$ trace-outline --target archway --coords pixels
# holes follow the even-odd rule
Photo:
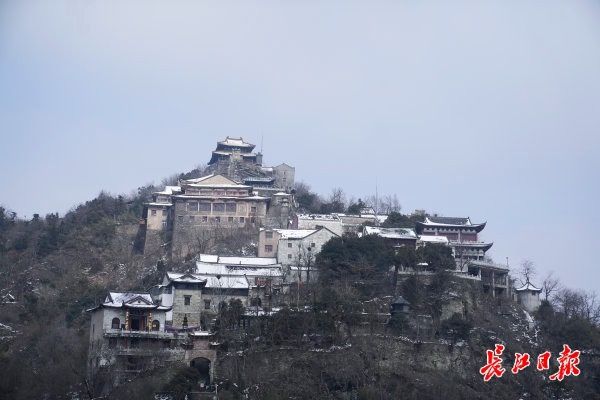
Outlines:
[[[204,384],[204,386],[210,385],[210,371],[211,361],[202,357],[198,357],[191,360],[190,366],[196,369],[200,374],[199,384]]]

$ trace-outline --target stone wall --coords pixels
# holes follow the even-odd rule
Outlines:
[[[187,326],[190,328],[200,326],[200,318],[201,310],[203,306],[201,290],[199,289],[183,289],[176,286],[173,290],[173,313],[172,326],[175,328],[182,328],[184,317],[187,316]],[[190,296],[190,305],[185,305],[185,296]]]

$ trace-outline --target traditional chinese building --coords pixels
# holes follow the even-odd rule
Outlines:
[[[286,288],[286,276],[280,264],[272,257],[236,257],[200,254],[196,266],[195,274],[209,279],[202,298],[207,300],[204,305],[206,311],[217,312],[219,304],[223,301],[227,302],[232,298],[237,298],[241,300],[244,306],[257,305],[268,308],[278,304]]]
[[[172,290],[172,305],[167,306],[159,301],[154,300],[150,293],[130,293],[110,292],[101,304],[87,311],[91,313],[90,338],[88,353],[88,380],[91,389],[97,397],[108,395],[112,389],[144,372],[175,363],[179,363],[197,368],[200,374],[202,386],[208,387],[214,375],[214,366],[216,359],[216,350],[211,344],[212,333],[192,328],[178,331],[171,328],[168,314],[176,315],[195,312],[196,302],[188,304],[193,310],[186,309],[182,301],[190,290],[196,292],[207,280],[193,279],[187,276],[180,276],[168,283]],[[185,287],[184,283],[195,287]]]
[[[480,241],[479,242],[478,235],[485,227],[487,223],[473,224],[469,217],[447,217],[427,216],[423,222],[416,222],[416,230],[419,235],[424,236],[442,236],[447,238],[449,244],[453,250],[453,253],[457,263],[461,265],[468,261],[477,260],[483,261],[485,258],[485,253],[492,247],[493,243]]]
[[[105,379],[115,379],[114,385],[118,385],[120,380],[125,379],[140,370],[152,367],[170,358],[168,352],[161,351],[175,345],[172,341],[170,336],[165,330],[166,312],[172,308],[155,303],[149,293],[128,293],[110,292],[100,305],[87,311],[91,313],[90,340],[88,354],[88,371],[90,378],[97,378],[100,371],[111,372]],[[147,352],[156,353],[156,357],[148,357]],[[108,382],[98,385],[105,386]]]
[[[162,191],[154,193],[152,201],[145,204],[146,247],[160,248],[161,243],[171,243],[171,254],[176,257],[183,257],[195,251],[195,246],[210,242],[219,232],[225,235],[233,230],[248,228],[257,228],[267,223],[267,212],[271,198],[256,194],[251,186],[238,183],[224,176],[211,174],[200,178],[179,181],[179,186],[168,186]]]
[[[167,254],[176,258],[184,257],[208,247],[213,236],[224,237],[240,229],[257,229],[262,226],[277,228],[288,228],[294,207],[293,189],[295,172],[295,168],[284,163],[274,167],[263,167],[262,162],[262,154],[253,152],[255,146],[239,138],[228,138],[218,143],[209,161],[207,171],[211,173],[199,178],[180,180],[177,185],[167,186],[162,190],[153,193],[151,200],[145,204],[140,229],[140,240],[146,253]]]
[[[535,312],[539,308],[541,303],[540,296],[542,289],[536,287],[528,281],[520,287],[515,289],[517,297],[517,301],[523,306],[523,308],[529,312]]]
[[[444,244],[451,247],[456,261],[457,274],[468,278],[480,280],[484,291],[494,296],[510,297],[510,282],[508,276],[508,266],[495,263],[486,258],[486,252],[492,247],[493,243],[479,240],[479,234],[486,226],[486,222],[477,224],[472,223],[469,217],[450,217],[426,216],[424,222],[416,222],[416,230],[419,235],[418,245],[435,244]]]
[[[208,170],[213,173],[220,174],[252,186],[258,190],[290,191],[294,187],[295,173],[295,169],[290,165],[283,163],[273,167],[267,167],[263,166],[263,156],[261,152],[254,153],[255,145],[245,141],[242,137],[236,138],[232,138],[227,136],[225,140],[217,142],[217,147],[212,153],[211,158],[208,163]]]

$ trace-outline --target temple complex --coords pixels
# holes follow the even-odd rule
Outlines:
[[[286,164],[281,164],[275,167],[262,167],[262,154],[253,152],[255,146],[239,138],[228,138],[218,143],[208,164],[209,175],[191,179],[181,179],[177,185],[166,186],[163,190],[154,192],[150,201],[145,204],[141,226],[145,254],[155,252],[179,259],[205,250],[217,239],[233,235],[242,230],[257,233],[260,227],[281,228],[288,228],[294,205],[292,190],[294,182],[294,168]]]
[[[508,266],[492,262],[486,256],[486,252],[492,247],[493,243],[479,240],[479,233],[485,228],[486,223],[473,224],[469,217],[454,217],[426,216],[424,222],[416,222],[416,231],[420,236],[419,240],[420,244],[435,243],[451,246],[456,263],[457,273],[467,278],[477,279],[482,282],[483,290],[495,296],[510,296],[510,283],[508,277]]]

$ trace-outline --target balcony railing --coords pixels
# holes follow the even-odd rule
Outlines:
[[[142,331],[119,329],[104,329],[104,337],[132,337],[145,338],[166,339],[170,339],[174,338],[174,334],[170,332],[158,331]]]
[[[507,278],[505,277],[495,277],[495,279],[490,278],[492,277],[484,276],[486,277],[482,277],[482,280],[483,284],[487,285],[502,286],[507,286]]]

